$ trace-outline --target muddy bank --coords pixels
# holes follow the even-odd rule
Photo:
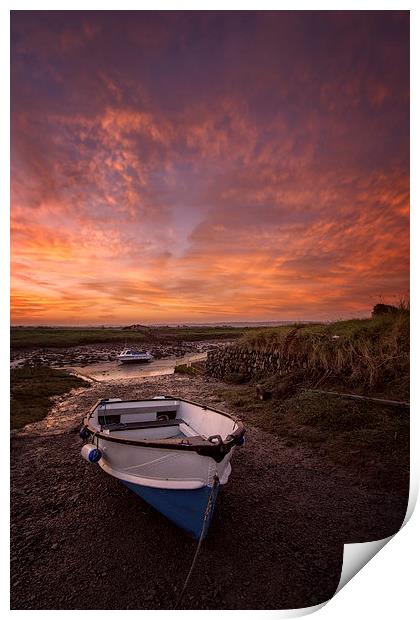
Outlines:
[[[72,366],[82,367],[105,362],[116,362],[118,354],[124,346],[115,344],[91,344],[72,347],[54,348],[44,348],[40,347],[24,349],[11,349],[11,367],[15,368],[23,366],[46,365],[57,368]],[[196,342],[162,343],[151,342],[147,343],[135,344],[130,348],[150,351],[156,360],[173,357],[182,357],[189,354],[201,353],[214,350],[232,343],[229,341],[217,341],[208,340]]]
[[[161,376],[174,374],[176,366],[187,366],[199,363],[204,365],[207,357],[207,352],[201,352],[199,353],[190,353],[180,357],[176,357],[172,356],[154,360],[147,363],[139,363],[123,364],[117,361],[100,362],[83,366],[68,366],[68,371],[82,378],[91,379],[98,382],[121,381],[129,379],[134,380],[156,376]]]
[[[82,415],[100,397],[132,398],[171,394],[227,408],[215,394],[223,385],[208,377],[174,376],[96,384],[59,399],[53,412],[44,420],[15,433],[12,438],[11,608],[18,609],[171,609],[186,577],[195,549],[195,542],[115,480],[81,459],[78,432]],[[203,546],[183,604],[187,609],[278,609],[313,605],[332,597],[340,577],[343,543],[373,540],[393,534],[403,521],[407,498],[365,484],[361,478],[319,456],[316,450],[287,445],[287,440],[248,425],[246,445],[233,456],[231,479],[221,493],[211,530]]]

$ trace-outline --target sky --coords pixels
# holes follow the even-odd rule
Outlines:
[[[11,19],[11,319],[13,324],[98,324],[304,320],[327,320],[368,315],[375,302],[395,303],[409,292],[409,12],[384,11],[294,12],[208,11],[13,11]]]

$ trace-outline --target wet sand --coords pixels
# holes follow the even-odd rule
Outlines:
[[[87,366],[67,366],[67,370],[83,378],[90,379],[101,382],[130,379],[139,379],[148,377],[169,375],[174,374],[176,365],[188,365],[194,362],[201,362],[206,360],[207,356],[207,351],[200,353],[194,353],[178,357],[171,356],[167,358],[159,359],[146,363],[129,363],[123,364],[117,361],[101,362]]]
[[[196,547],[196,542],[95,465],[90,465],[81,459],[78,432],[83,416],[96,400],[103,397],[142,398],[162,394],[171,394],[226,409],[216,394],[222,384],[208,377],[175,375],[102,381],[59,398],[53,410],[45,420],[12,434],[11,608],[19,609],[172,609],[183,584]],[[281,609],[314,605],[332,597],[340,578],[343,543],[376,540],[396,532],[404,519],[407,498],[366,485],[359,477],[323,458],[313,449],[287,445],[287,441],[248,424],[245,446],[234,453],[230,481],[221,491],[211,529],[201,551],[182,606],[188,609]]]

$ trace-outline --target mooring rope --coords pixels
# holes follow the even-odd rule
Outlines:
[[[206,531],[206,525],[212,510],[214,496],[219,485],[219,479],[216,473],[213,478],[213,484],[204,515],[203,523],[200,536],[194,556],[188,573],[183,586],[176,603],[174,609],[178,609],[180,604],[182,600],[187,587],[195,565]]]
[[[348,399],[358,400],[371,402],[384,405],[385,406],[392,406],[409,409],[411,404],[409,402],[390,400],[381,398],[365,396],[363,395],[342,393],[317,389],[307,389],[303,392],[309,392],[329,395],[336,396]]]

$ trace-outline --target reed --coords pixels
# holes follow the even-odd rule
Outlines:
[[[326,378],[330,381],[338,380],[341,384],[372,388],[381,384],[405,378],[408,388],[409,360],[409,310],[403,306],[397,312],[373,317],[369,319],[356,319],[327,324],[315,324],[311,325],[274,328],[261,331],[250,331],[240,339],[239,344],[249,349],[278,352],[286,363],[306,370],[306,375],[321,382]]]

